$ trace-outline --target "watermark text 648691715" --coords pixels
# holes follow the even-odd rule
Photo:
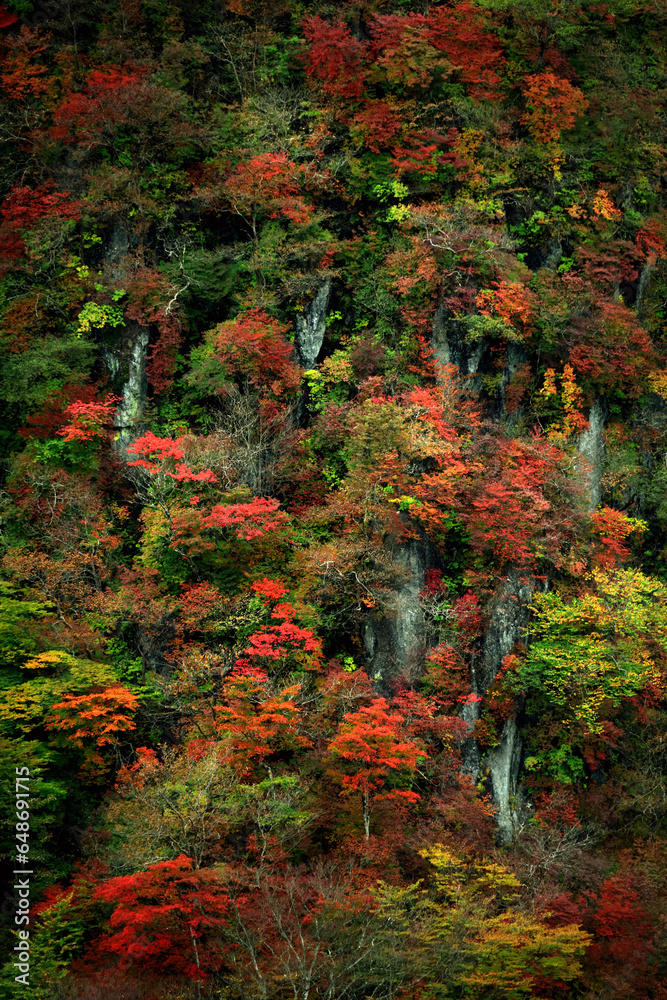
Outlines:
[[[15,767],[16,823],[16,843],[14,892],[17,901],[14,921],[17,926],[17,943],[14,948],[15,960],[13,964],[17,971],[15,981],[29,986],[30,962],[30,877],[33,873],[29,859],[30,847],[30,772],[28,767]]]

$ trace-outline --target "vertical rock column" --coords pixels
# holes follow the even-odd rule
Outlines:
[[[485,636],[482,652],[472,669],[472,691],[482,697],[491,686],[507,655],[524,636],[530,617],[530,603],[536,590],[545,589],[544,581],[526,577],[514,566],[499,589]],[[486,772],[490,778],[492,800],[497,810],[498,842],[502,844],[511,841],[520,819],[519,794],[518,782],[522,751],[522,742],[516,720],[513,716],[505,722],[501,731],[499,745],[484,754],[474,740],[470,739],[464,749],[464,771],[475,778]],[[471,725],[479,719],[480,709],[479,702],[465,706],[463,717]]]
[[[646,261],[643,265],[640,272],[636,295],[635,306],[635,310],[640,322],[645,318],[645,304],[654,270],[656,265]]]
[[[139,432],[139,425],[145,409],[147,394],[147,361],[150,333],[149,328],[134,321],[126,321],[124,325],[112,332],[108,340],[101,342],[101,355],[116,387],[116,391],[121,397],[121,401],[114,415],[115,449],[122,459],[127,459],[127,447]],[[115,281],[121,287],[127,275],[127,265],[130,242],[126,229],[120,221],[116,220],[112,228],[106,254],[106,263]]]
[[[377,682],[382,683],[405,670],[418,667],[424,652],[426,641],[424,619],[419,596],[425,585],[425,571],[436,564],[436,551],[425,536],[405,542],[394,554],[394,564],[404,580],[397,586],[384,618],[368,621],[363,625],[362,634],[366,657],[366,668],[370,676]]]
[[[332,283],[331,278],[327,278],[319,288],[314,298],[310,304],[301,314],[297,314],[295,324],[296,330],[295,343],[300,362],[306,370],[311,369],[316,362],[322,347],[326,331],[326,318],[331,297]]]
[[[595,510],[601,499],[601,483],[605,453],[604,442],[604,427],[609,412],[606,401],[597,397],[591,406],[589,414],[589,427],[579,435],[578,449],[583,461],[582,475],[587,488],[588,500],[591,509]]]
[[[108,349],[104,352],[106,361],[112,376],[116,377],[121,374],[125,376],[121,391],[122,399],[114,414],[115,442],[116,451],[123,457],[127,457],[127,447],[137,435],[139,423],[144,412],[147,395],[147,378],[146,371],[149,340],[149,328],[134,322],[130,322],[125,325],[122,343],[113,352]]]

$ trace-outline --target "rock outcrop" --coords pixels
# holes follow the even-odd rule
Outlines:
[[[435,548],[424,536],[407,542],[400,546],[394,556],[394,562],[400,581],[388,603],[387,610],[382,618],[367,620],[362,629],[366,671],[379,685],[405,670],[418,669],[424,654],[427,639],[425,622],[419,596],[425,585],[425,571],[437,564],[437,554]]]
[[[122,399],[114,414],[115,443],[116,451],[125,458],[128,444],[140,433],[140,423],[145,409],[147,394],[147,376],[146,372],[149,341],[149,328],[130,320],[121,330],[121,336],[114,346],[105,345],[103,349],[103,357],[113,379],[119,387],[118,392]]]
[[[326,332],[326,319],[331,297],[332,283],[331,278],[327,278],[319,288],[313,300],[303,313],[297,314],[295,324],[296,333],[295,340],[297,352],[301,365],[307,370],[313,367],[320,353]]]
[[[596,398],[591,406],[588,416],[589,426],[579,435],[578,449],[582,459],[582,472],[587,491],[590,508],[594,510],[600,502],[602,493],[601,484],[605,454],[604,437],[604,429],[609,410],[606,401],[600,398]]]
[[[486,630],[481,655],[473,663],[471,673],[471,685],[474,693],[481,696],[490,688],[506,657],[520,640],[524,639],[530,616],[530,603],[536,591],[546,589],[544,580],[524,576],[518,568],[513,567],[499,588]],[[504,844],[511,840],[521,820],[522,796],[518,781],[522,754],[522,741],[515,717],[511,717],[503,724],[499,744],[485,754],[472,738],[464,747],[464,771],[475,778],[486,774],[490,783],[492,800],[497,810],[498,841]],[[465,706],[463,717],[471,726],[479,717],[479,703],[472,703]]]

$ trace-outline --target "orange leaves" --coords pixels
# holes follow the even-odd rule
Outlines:
[[[468,390],[455,365],[450,364],[442,365],[436,363],[434,367],[438,382],[436,386],[417,388],[402,397],[410,420],[418,422],[429,436],[428,444],[424,442],[423,446],[429,455],[441,457],[446,467],[453,465],[459,456],[462,439],[481,426],[479,405],[473,394]],[[426,367],[430,359],[424,358],[421,364]]]
[[[430,363],[432,370],[432,351],[420,333],[427,334],[436,297],[441,281],[441,277],[434,254],[425,246],[422,236],[410,236],[408,246],[391,252],[386,259],[385,266],[391,278],[391,287],[397,292],[401,302],[401,314],[405,322],[420,332],[417,337],[420,348],[420,366],[414,370],[425,376]]]
[[[225,505],[215,505],[212,509],[210,514],[202,518],[201,523],[203,528],[224,528],[234,526],[236,537],[240,539],[251,540],[273,532],[290,524],[290,517],[284,512],[279,510],[280,505],[278,501],[273,498],[255,497],[249,503]]]
[[[561,550],[569,541],[574,528],[573,513],[569,506],[565,475],[561,468],[564,456],[557,448],[543,439],[537,438],[531,443],[500,438],[494,442],[488,442],[489,450],[483,455],[483,462],[465,484],[456,508],[470,535],[470,543],[477,556],[493,561],[499,571],[508,562],[534,567],[536,559],[546,557],[559,564],[561,557]]]
[[[368,409],[389,411],[402,432],[394,445],[397,449],[397,473],[390,475],[387,463],[374,465],[384,470],[390,486],[385,490],[407,520],[420,522],[436,544],[445,549],[447,535],[454,532],[458,544],[463,543],[480,570],[500,572],[505,563],[512,561],[534,567],[536,558],[549,558],[560,563],[562,547],[571,543],[574,519],[568,500],[574,495],[563,468],[564,454],[544,437],[527,442],[498,435],[479,435],[480,417],[474,401],[465,395],[455,369],[442,368],[439,386],[411,390],[399,401],[365,404]],[[581,402],[575,382],[565,381],[565,395],[568,408],[565,415],[575,429],[581,424],[576,404]],[[406,476],[406,463],[416,458],[429,463],[418,475]],[[355,425],[355,442],[361,442],[360,425]],[[385,429],[385,455],[388,440]]]
[[[236,673],[226,683],[223,690],[223,699],[226,704],[216,706],[217,719],[216,726],[219,732],[230,736],[234,746],[235,758],[247,767],[281,750],[295,750],[311,746],[310,740],[299,734],[300,710],[296,702],[301,689],[300,684],[294,684],[286,687],[277,693],[272,693],[268,678],[259,671],[247,671],[242,674]]]
[[[24,104],[29,98],[39,98],[48,93],[53,81],[47,76],[48,70],[44,62],[44,55],[47,50],[49,38],[42,38],[37,30],[22,25],[18,35],[4,37],[3,42],[6,52],[0,63],[0,81],[6,94],[20,104]]]
[[[241,162],[225,179],[224,194],[234,212],[246,218],[252,228],[253,236],[257,237],[257,218],[260,212],[272,220],[281,216],[299,225],[307,225],[311,218],[313,209],[300,194],[300,180],[304,180],[304,168],[289,160],[286,154],[267,152]]]
[[[574,368],[601,389],[614,390],[622,389],[635,397],[645,388],[650,364],[655,357],[655,349],[648,334],[640,325],[635,313],[621,302],[600,301],[591,315],[582,317],[575,327],[579,326],[577,341],[570,349],[569,360]]]
[[[254,582],[250,588],[265,601],[277,600],[284,596],[289,591],[280,582],[272,579],[265,578]]]
[[[480,494],[472,498],[471,520],[473,542],[480,551],[491,551],[502,567],[511,560],[524,564],[532,562],[531,542],[535,527],[544,521],[544,517],[551,505],[538,491],[521,482],[522,477],[510,474],[504,481],[488,483]]]
[[[405,788],[394,788],[383,792],[391,773],[395,779],[408,777],[414,773],[418,760],[426,755],[413,741],[405,739],[401,730],[404,719],[402,715],[388,712],[387,702],[382,698],[377,698],[369,706],[360,708],[356,713],[347,713],[339,727],[339,732],[328,748],[333,764],[329,774],[342,786],[342,795],[361,794],[366,840],[370,838],[370,819],[374,800],[401,799],[413,803],[420,799],[419,795]]]
[[[355,713],[346,713],[338,735],[328,747],[333,757],[361,764],[365,770],[343,782],[346,787],[358,788],[363,784],[382,786],[386,772],[404,767],[413,768],[420,755],[419,749],[414,743],[402,741],[399,728],[404,721],[403,716],[397,713],[389,714],[386,700],[378,697],[371,705],[363,707]],[[377,774],[371,772],[375,768]]]
[[[79,219],[81,209],[81,202],[73,200],[68,192],[58,191],[50,180],[32,189],[27,186],[14,186],[4,200],[0,209],[2,220],[0,227],[0,260],[4,258],[8,267],[10,262],[19,258],[26,252],[26,244],[22,236],[36,227],[49,225],[52,219]],[[8,328],[14,330],[16,324],[12,323]],[[35,302],[34,311],[36,316],[37,307]]]
[[[470,686],[469,668],[460,653],[452,646],[441,643],[426,656],[426,664],[424,676],[424,683],[434,702],[444,711],[458,710],[460,704],[468,698]]]
[[[272,625],[264,632],[253,633],[248,640],[249,644],[244,651],[245,657],[253,657],[257,659],[284,660],[289,656],[299,652],[316,654],[309,665],[310,669],[316,668],[321,652],[321,644],[311,630],[299,627],[290,621],[284,621],[278,625]],[[281,610],[283,615],[291,612],[288,605],[281,605],[274,613],[277,617]]]
[[[105,967],[108,955],[118,955],[124,969],[129,965],[145,973],[156,975],[184,976],[199,983],[221,965],[219,946],[206,938],[209,932],[223,926],[230,901],[226,891],[214,872],[209,870],[195,870],[191,858],[181,855],[173,860],[150,865],[146,871],[110,879],[97,888],[93,900],[113,905],[106,934],[94,941],[92,959],[95,965]]]
[[[444,5],[430,9],[428,18],[430,42],[440,51],[444,51],[459,74],[469,96],[476,100],[494,97],[501,81],[498,71],[503,67],[504,61],[497,36],[489,30],[479,8],[466,0],[450,6]]]
[[[184,452],[179,446],[182,439],[160,438],[149,431],[137,438],[127,449],[130,454],[139,454],[143,457],[127,464],[142,467],[152,474],[160,472],[165,462],[170,459],[179,460],[184,457]]]
[[[296,611],[287,601],[276,606],[270,616],[281,623],[268,625],[264,630],[255,632],[249,636],[242,657],[237,660],[236,666],[242,669],[250,667],[251,661],[271,661],[275,668],[283,668],[290,663],[301,670],[316,671],[320,669],[322,653],[322,644],[313,631],[296,625],[293,620]]]
[[[319,81],[328,92],[341,98],[360,99],[371,81],[402,87],[428,88],[439,77],[449,77],[456,69],[468,93],[475,99],[492,95],[500,82],[497,71],[503,63],[497,37],[487,30],[479,9],[466,2],[452,8],[439,7],[424,15],[418,13],[377,15],[372,19],[370,44],[356,38],[343,22],[330,25],[319,17],[305,18],[304,32],[310,44],[306,72],[310,78]]]
[[[153,475],[164,475],[177,482],[203,482],[216,483],[217,479],[213,472],[207,469],[196,473],[181,460],[186,456],[180,445],[184,438],[161,438],[149,431],[137,438],[127,449],[128,453],[142,456],[137,459],[126,463],[130,466],[142,467]]]
[[[593,527],[591,532],[599,537],[601,547],[596,557],[596,564],[604,568],[611,568],[628,559],[631,553],[624,543],[634,533],[643,534],[648,527],[644,521],[629,517],[623,512],[604,506],[595,511],[591,517]]]
[[[296,377],[292,360],[293,346],[284,338],[290,327],[286,324],[282,324],[262,310],[252,309],[230,321],[220,324],[216,330],[216,334],[211,340],[211,346],[217,356],[231,374],[243,374],[254,384],[266,384],[270,379],[272,387],[279,379],[291,385]]]
[[[524,78],[524,93],[527,104],[527,110],[523,118],[534,141],[544,145],[557,143],[562,131],[572,128],[577,116],[583,113],[588,106],[588,102],[584,95],[565,78],[558,77],[552,72],[531,74]]]
[[[132,717],[139,705],[138,697],[119,683],[104,690],[78,696],[67,694],[60,703],[54,705],[46,724],[47,729],[64,733],[67,739],[83,749],[93,740],[97,746],[114,745],[118,742],[117,737],[119,733],[135,729],[136,725]]]
[[[356,112],[352,119],[351,125],[352,135],[361,138],[372,152],[379,153],[381,148],[393,143],[403,130],[404,122],[404,115],[400,106],[395,106],[384,100],[365,100],[360,111]]]
[[[588,423],[581,410],[583,403],[583,393],[576,383],[576,379],[571,365],[566,364],[560,377],[561,389],[559,402],[562,408],[562,414],[559,419],[550,424],[547,434],[550,441],[563,441],[576,433],[580,433],[588,427]],[[553,396],[558,398],[558,390],[556,386],[556,372],[552,369],[547,369],[545,373],[545,382],[539,394],[548,397]]]
[[[76,440],[84,442],[104,436],[104,427],[110,424],[117,403],[120,402],[120,398],[112,394],[108,394],[105,402],[85,402],[77,399],[65,409],[65,415],[71,421],[56,433],[68,441]]]
[[[527,109],[522,118],[522,122],[526,125],[532,141],[542,148],[541,155],[546,161],[556,177],[560,177],[560,168],[564,161],[564,154],[559,145],[561,133],[572,128],[577,117],[585,111],[589,103],[580,90],[564,78],[559,77],[551,72],[530,74],[524,78],[524,93]]]
[[[487,316],[495,315],[500,317],[508,326],[516,329],[526,337],[532,333],[535,308],[535,299],[531,291],[520,282],[503,281],[493,283],[493,288],[481,290],[477,297],[476,304],[481,314]]]
[[[599,188],[593,198],[592,203],[592,213],[597,217],[608,221],[612,221],[618,219],[622,216],[622,212],[616,208],[607,190],[603,188]]]
[[[466,128],[453,135],[450,145],[454,158],[452,162],[457,171],[457,181],[472,193],[482,192],[488,185],[488,179],[485,166],[478,156],[480,150],[485,140],[485,136],[482,131],[471,128]]]
[[[268,398],[276,400],[295,393],[299,387],[301,371],[293,361],[293,345],[285,338],[290,328],[260,309],[252,309],[231,320],[225,321],[205,334],[205,347],[198,350],[201,363],[193,378],[198,385],[212,393],[223,395],[227,394],[234,379],[259,390]]]
[[[287,594],[287,590],[279,581],[266,578],[253,584],[252,589],[260,599],[262,611],[266,624],[252,633],[247,639],[247,645],[235,665],[240,673],[256,676],[263,675],[260,666],[262,660],[274,674],[289,667],[307,671],[317,671],[321,668],[322,650],[321,641],[311,629],[302,627],[294,623],[304,609],[280,598]]]
[[[4,224],[17,231],[29,230],[38,221],[48,216],[76,219],[80,217],[81,203],[71,200],[70,193],[56,190],[53,181],[47,181],[33,189],[26,186],[14,186],[5,199],[0,210]]]
[[[647,220],[637,234],[636,240],[642,259],[651,266],[667,257],[667,215],[663,210]]]
[[[65,412],[70,404],[78,401],[85,403],[97,402],[95,398],[97,394],[95,386],[89,385],[85,386],[66,384],[62,390],[50,394],[40,409],[26,417],[26,426],[19,429],[19,434],[22,438],[44,440],[55,437],[62,429],[66,421]]]
[[[415,173],[424,177],[431,177],[435,175],[438,167],[437,158],[438,145],[434,143],[423,144],[418,136],[406,137],[405,145],[399,146],[394,146],[391,162],[397,174],[408,173]]]
[[[379,68],[387,84],[410,88],[428,88],[436,75],[449,76],[454,68],[449,60],[439,53],[431,41],[428,19],[420,14],[410,13],[406,15],[391,14],[375,16],[371,28],[371,45],[375,66]]]
[[[439,395],[438,389],[428,388],[418,388],[405,395],[405,402],[409,405],[411,413],[420,421],[432,426],[437,432],[439,438],[444,442],[454,442],[458,441],[456,432],[452,426],[448,423],[443,402]]]
[[[438,391],[438,398],[443,408],[443,412],[448,423],[455,427],[462,433],[469,435],[480,428],[482,424],[481,408],[475,394],[454,364],[448,363],[437,365]]]
[[[468,2],[453,8],[439,8],[426,15],[418,13],[375,15],[370,22],[370,40],[359,40],[342,21],[331,25],[319,17],[306,18],[303,23],[309,46],[306,67],[307,77],[320,83],[325,91],[339,99],[338,117],[363,138],[368,148],[376,152],[388,148],[395,173],[416,173],[425,177],[435,176],[440,162],[452,159],[452,154],[441,151],[448,138],[431,127],[423,128],[413,120],[414,104],[409,95],[426,91],[439,94],[444,83],[454,76],[473,99],[490,96],[500,82],[497,72],[502,60],[496,37],[486,31],[481,13]]]

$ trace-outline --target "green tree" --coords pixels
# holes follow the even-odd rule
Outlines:
[[[535,69],[541,70],[546,49],[554,45],[567,48],[578,44],[590,27],[590,19],[601,15],[601,8],[592,0],[509,0],[476,0],[477,5],[492,12],[503,14],[522,29],[537,48],[538,54]],[[637,7],[636,0],[612,0],[610,4],[605,4],[604,13],[619,16],[630,16]]]
[[[594,573],[595,590],[568,601],[556,592],[535,596],[533,638],[525,655],[512,659],[515,689],[528,695],[528,712],[538,717],[541,711],[552,713],[557,725],[557,746],[533,754],[526,761],[528,768],[543,769],[567,782],[584,773],[574,749],[588,740],[602,735],[609,708],[619,706],[624,698],[632,697],[649,685],[662,683],[658,657],[667,650],[667,585],[636,570],[618,570],[609,574],[599,570]]]

